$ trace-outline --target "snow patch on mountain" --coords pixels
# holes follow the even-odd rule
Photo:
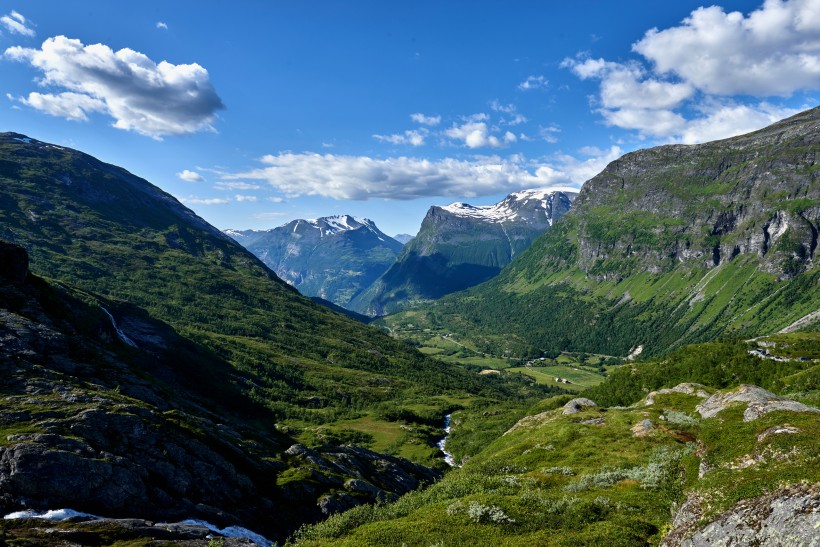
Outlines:
[[[457,216],[477,219],[492,223],[501,223],[513,221],[519,218],[519,213],[523,208],[532,209],[542,209],[548,217],[548,222],[552,225],[552,203],[555,195],[561,191],[553,189],[530,189],[512,193],[499,203],[487,206],[475,206],[461,202],[453,203],[439,208]],[[574,192],[563,192],[572,200],[578,194]]]

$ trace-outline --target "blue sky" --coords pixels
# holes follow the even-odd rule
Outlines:
[[[724,1],[716,5],[691,1],[453,2],[222,2],[196,1],[128,2],[20,0],[0,3],[0,129],[75,148],[126,168],[168,191],[219,228],[269,228],[294,219],[345,213],[372,218],[387,234],[415,233],[429,205],[463,201],[477,205],[493,203],[512,191],[536,187],[576,188],[619,155],[639,148],[672,142],[697,143],[747,132],[817,104],[820,87],[820,0]]]

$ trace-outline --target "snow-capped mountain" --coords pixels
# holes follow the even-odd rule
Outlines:
[[[520,221],[534,224],[538,224],[545,219],[548,225],[558,218],[553,219],[553,204],[557,195],[559,202],[565,197],[570,203],[577,193],[557,192],[546,189],[533,189],[513,193],[497,204],[486,206],[474,206],[460,202],[453,203],[439,208],[457,216],[476,219],[491,223],[512,223]],[[543,211],[545,217],[540,216],[539,211]],[[559,203],[559,209],[563,207],[564,203]],[[559,212],[559,219],[563,212]]]
[[[297,219],[276,228],[265,230],[225,230],[225,233],[250,250],[282,278],[308,296],[320,297],[343,307],[362,290],[368,286],[394,262],[403,245],[382,232],[371,220],[347,215],[337,215],[313,219]]]
[[[464,289],[492,278],[518,254],[569,210],[577,193],[538,189],[532,189],[513,193],[495,205],[475,206],[460,202],[430,208],[416,237],[406,245],[397,260],[374,285],[357,297],[351,304],[351,308],[361,313],[377,315],[393,311],[413,300],[438,298],[446,294]]]

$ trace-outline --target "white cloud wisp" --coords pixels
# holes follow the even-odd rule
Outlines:
[[[34,30],[28,26],[26,18],[18,12],[13,10],[8,14],[0,17],[0,24],[13,34],[18,34],[29,37],[35,36]]]

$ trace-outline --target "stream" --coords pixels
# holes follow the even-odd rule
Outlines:
[[[444,417],[444,429],[445,435],[437,444],[438,448],[444,453],[444,461],[451,467],[456,467],[456,463],[452,454],[446,450],[446,444],[451,428],[451,414],[449,414]]]

